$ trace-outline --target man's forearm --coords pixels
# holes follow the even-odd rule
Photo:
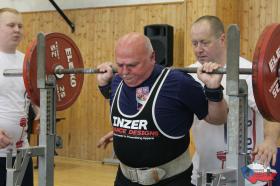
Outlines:
[[[111,83],[107,84],[109,85],[102,86],[98,86],[99,89],[102,95],[107,99],[111,98],[110,97],[111,91]]]
[[[225,100],[223,98],[222,101],[218,102],[208,101],[208,114],[205,119],[206,122],[216,125],[220,125],[226,123],[227,119],[228,111],[228,106]]]

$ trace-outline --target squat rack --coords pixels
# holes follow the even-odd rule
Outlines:
[[[12,151],[9,151],[7,155],[7,162],[6,166],[7,170],[7,179],[6,186],[20,186],[26,169],[27,167],[28,161],[32,161],[31,157],[38,156],[38,160],[39,164],[38,168],[39,186],[54,186],[54,151],[55,147],[56,127],[56,80],[54,75],[50,75],[46,78],[45,66],[46,62],[45,51],[45,36],[42,32],[37,35],[38,46],[37,44],[37,85],[40,90],[40,123],[39,146],[24,148],[17,149],[16,155],[16,159],[13,167],[12,158]]]

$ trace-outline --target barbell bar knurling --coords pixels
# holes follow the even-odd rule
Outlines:
[[[75,68],[71,69],[56,69],[54,70],[54,74],[94,74],[103,73],[105,72],[100,72],[99,69],[95,68]],[[22,76],[22,70],[20,69],[5,69],[3,72],[4,77],[5,76],[16,77]],[[181,67],[175,67],[171,69],[177,70],[188,73],[195,73],[197,72],[197,68],[195,67],[185,67],[187,68]],[[252,74],[252,69],[246,68],[240,68],[239,70],[239,74]],[[218,68],[218,69],[213,71],[211,74],[226,74],[227,69],[225,68]],[[115,73],[118,71],[115,69],[113,69],[113,73]]]
[[[197,68],[195,67],[174,67],[176,68],[171,68],[173,69],[181,71],[188,73],[195,73],[197,72]],[[215,70],[211,73],[209,74],[225,74],[227,73],[227,69],[225,68],[219,68]],[[239,74],[252,74],[252,69],[248,68],[240,68],[239,70]]]
[[[94,74],[103,73],[105,72],[100,72],[99,69],[95,68],[74,68],[72,69],[55,69],[55,72],[53,73],[58,74]],[[114,69],[113,68],[113,73],[115,73],[118,71]]]

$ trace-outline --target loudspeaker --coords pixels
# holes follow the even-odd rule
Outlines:
[[[144,28],[144,33],[150,40],[156,55],[156,63],[166,67],[174,65],[173,64],[173,27],[167,24],[155,24],[151,25],[146,25]]]

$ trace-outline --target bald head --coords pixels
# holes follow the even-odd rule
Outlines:
[[[151,44],[150,39],[144,35],[140,33],[135,32],[131,32],[121,37],[117,42],[116,47],[116,51],[125,48],[128,50],[135,51],[140,51],[148,53],[146,54],[150,54],[153,52],[153,48]]]
[[[117,41],[115,51],[116,63],[118,67],[118,72],[128,86],[133,87],[140,85],[144,81],[149,78],[153,70],[155,62],[155,56],[150,40],[144,35],[140,33],[132,32],[123,36]]]

